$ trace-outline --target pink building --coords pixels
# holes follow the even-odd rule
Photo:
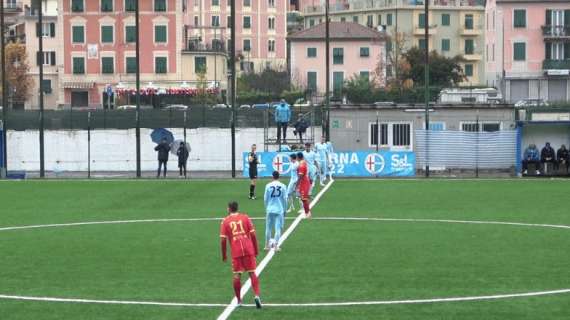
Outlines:
[[[285,68],[286,56],[287,13],[289,6],[289,0],[236,0],[236,52],[240,64],[237,70],[246,71],[259,71],[268,67],[276,69]],[[188,0],[184,22],[186,26],[186,50],[191,51],[198,49],[208,49],[229,52],[229,47],[231,32],[230,27],[230,0]]]
[[[65,106],[80,107],[100,107],[107,104],[105,92],[106,85],[119,86],[126,90],[134,88],[136,67],[135,58],[135,0],[59,0],[59,26],[64,55],[63,60],[63,71],[60,78],[60,100]],[[183,41],[182,36],[182,2],[177,0],[140,0],[140,53],[141,80],[146,87],[166,88],[175,87],[181,81],[180,62]]]
[[[330,22],[330,90],[338,93],[342,88],[344,82],[354,76],[361,76],[376,81],[375,70],[379,64],[384,67],[381,73],[385,75],[385,35],[372,29],[356,23],[338,22]],[[320,24],[293,34],[288,37],[290,44],[290,70],[293,84],[319,93],[325,93],[326,83],[325,40],[325,24]]]
[[[526,99],[541,99],[549,101],[570,101],[570,1],[564,0],[544,0],[540,1],[522,0],[488,0],[486,10],[486,68],[488,85],[500,88],[506,100],[514,103]]]

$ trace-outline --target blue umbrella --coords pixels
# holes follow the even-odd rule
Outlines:
[[[166,142],[170,144],[174,141],[174,137],[172,133],[169,131],[163,128],[157,128],[159,129],[154,129],[151,134],[151,138],[153,142],[158,144],[162,142],[163,139],[166,139]]]

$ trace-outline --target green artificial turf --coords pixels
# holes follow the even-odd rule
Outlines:
[[[261,275],[262,296],[265,303],[297,303],[421,299],[505,294],[570,288],[570,230],[504,225],[392,221],[346,221],[313,219],[303,221]],[[230,265],[220,262],[218,221],[181,221],[148,223],[92,225],[0,231],[0,294],[68,298],[196,303],[228,303],[232,297]],[[567,204],[570,183],[566,181],[526,180],[342,180],[336,182],[313,210],[315,217],[352,217],[500,221],[570,225]],[[0,182],[0,227],[110,220],[207,218],[224,216],[226,203],[233,198],[241,202],[242,210],[255,217],[263,217],[262,201],[247,201],[248,181],[48,181]],[[430,304],[333,307],[267,307],[260,311],[247,306],[238,310],[231,317],[237,319],[567,319],[569,315],[570,293],[550,296],[517,298],[490,301],[451,302]],[[124,306],[0,300],[0,319],[214,319],[223,311],[222,307],[202,308],[128,305]],[[263,242],[264,220],[255,220],[259,240]],[[258,196],[266,182],[260,180]]]

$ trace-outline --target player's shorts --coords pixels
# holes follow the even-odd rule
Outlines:
[[[298,190],[301,198],[303,200],[307,200],[310,198],[310,194],[311,184],[307,182],[303,183],[304,182],[300,182]]]
[[[254,169],[250,168],[249,171],[249,178],[252,179],[257,179],[258,173],[257,168]]]
[[[320,173],[321,174],[326,174],[328,172],[328,168],[326,164],[326,161],[321,161],[323,160],[319,161]]]
[[[232,269],[233,273],[255,272],[256,266],[256,260],[255,256],[241,256],[243,257],[232,258]]]

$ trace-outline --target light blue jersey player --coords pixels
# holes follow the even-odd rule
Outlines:
[[[327,150],[327,171],[331,182],[332,180],[333,182],[333,176],[332,178],[333,172],[333,160],[334,148],[332,143],[329,139],[327,142],[326,140]]]
[[[304,158],[308,165],[309,169],[309,178],[311,181],[311,185],[310,194],[312,194],[316,179],[316,176],[318,171],[317,154],[312,150],[311,145],[310,143],[306,143],[305,146],[305,151],[303,151]]]
[[[294,202],[294,198],[297,193],[296,191],[298,179],[298,174],[297,169],[298,171],[299,164],[297,160],[297,155],[294,153],[290,155],[290,179],[287,190],[288,198],[289,208],[286,212],[290,212],[295,209]]]
[[[279,240],[281,235],[281,231],[284,225],[284,217],[287,206],[287,187],[279,181],[279,171],[273,171],[273,181],[266,185],[264,196],[264,202],[266,210],[266,221],[265,244],[265,250],[275,249],[275,250],[279,251]],[[274,231],[274,237],[272,237],[272,231]]]
[[[328,150],[328,146],[326,142],[325,137],[323,136],[320,143],[315,143],[315,148],[318,158],[319,169],[318,173],[320,180],[321,187],[325,185],[326,176],[328,173],[328,156],[327,152]]]

